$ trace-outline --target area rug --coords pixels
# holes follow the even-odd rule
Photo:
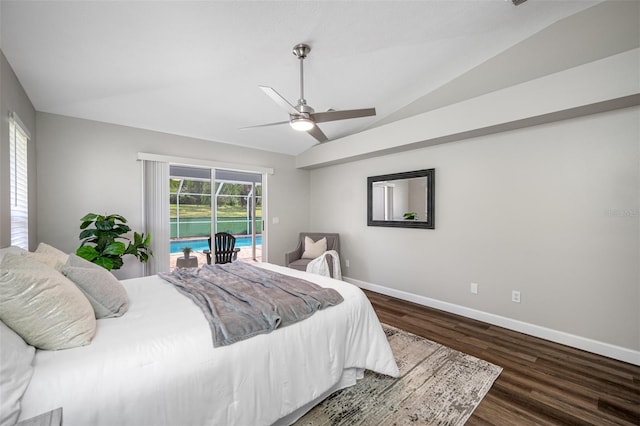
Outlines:
[[[298,420],[295,425],[401,425],[407,424],[420,425],[463,425],[489,390],[501,372],[501,367],[457,351],[423,338],[389,326],[383,325],[400,371],[400,378],[393,378],[366,371],[365,377],[354,386],[335,393]]]

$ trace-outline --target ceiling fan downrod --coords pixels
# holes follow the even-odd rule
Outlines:
[[[312,113],[315,111],[313,109],[307,106],[306,101],[304,97],[304,72],[303,64],[304,60],[307,56],[311,49],[309,45],[303,43],[299,43],[293,47],[292,53],[299,59],[300,67],[300,96],[297,107],[301,113]]]

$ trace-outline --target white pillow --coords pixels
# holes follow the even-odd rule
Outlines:
[[[113,274],[100,266],[86,260],[74,254],[70,254],[67,262],[62,269],[62,273],[77,285],[92,305],[96,319],[116,317],[122,316],[128,310],[128,295],[123,285],[117,280]]]
[[[35,356],[35,348],[26,344],[23,339],[4,323],[0,321],[0,372],[0,425],[12,425],[17,422],[21,408],[20,402],[32,376],[33,370],[32,362]]]
[[[18,255],[25,253],[28,251],[16,246],[10,246],[5,248],[0,248],[0,261],[1,261],[5,254],[10,253]]]
[[[38,348],[50,350],[64,349],[89,344],[96,331],[96,322],[93,309],[85,296],[73,283],[56,270],[27,256],[19,256],[9,253],[0,260],[0,319],[17,333],[29,344]]]
[[[327,249],[327,241],[325,237],[315,242],[309,237],[305,236],[304,252],[302,256],[303,259],[314,259],[322,255]]]
[[[24,253],[22,254],[31,257],[54,268],[59,271],[60,271],[67,261],[69,256],[69,255],[56,248],[49,245],[41,242],[36,249],[35,252],[29,253],[31,252]]]
[[[43,242],[40,242],[38,246],[34,252],[40,253],[44,253],[49,255],[58,259],[59,262],[64,263],[68,260],[69,255],[66,253],[54,247]]]

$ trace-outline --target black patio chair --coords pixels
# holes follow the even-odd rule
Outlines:
[[[222,264],[231,262],[237,260],[237,255],[241,248],[235,248],[235,242],[236,240],[234,236],[225,232],[219,232],[214,235],[215,243],[213,250],[213,258],[215,264]],[[207,264],[212,265],[212,238],[208,238],[209,250],[203,250],[207,257]]]

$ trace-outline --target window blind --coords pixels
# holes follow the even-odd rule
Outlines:
[[[11,245],[20,247],[27,250],[29,241],[28,236],[28,143],[29,138],[28,134],[17,118],[14,114],[10,114],[9,120],[10,124],[10,191],[11,239]]]

